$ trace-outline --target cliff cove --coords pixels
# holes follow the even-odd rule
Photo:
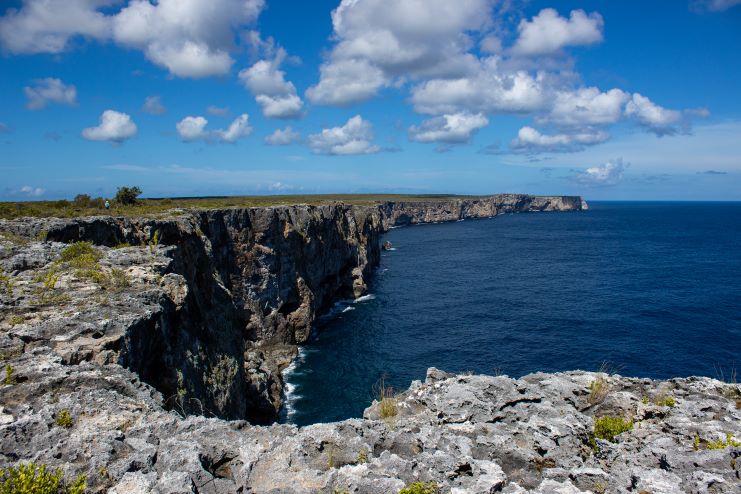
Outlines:
[[[305,427],[274,425],[283,404],[283,372],[311,336],[314,321],[340,299],[365,296],[374,270],[379,265],[381,235],[392,227],[540,211],[580,211],[588,207],[580,197],[543,197],[507,194],[480,198],[378,203],[374,205],[300,205],[212,210],[182,210],[151,218],[96,217],[65,219],[23,219],[1,221],[3,269],[11,275],[2,294],[3,317],[0,344],[9,378],[2,390],[1,436],[3,465],[30,459],[63,466],[71,473],[87,473],[93,490],[119,492],[309,492],[349,489],[358,492],[394,492],[414,481],[433,481],[456,492],[570,492],[597,491],[601,485],[650,491],[731,492],[738,484],[739,386],[703,377],[657,381],[583,372],[532,375],[521,378],[451,375],[431,368],[425,379],[393,399],[394,414],[384,413],[383,402],[371,405],[362,418]],[[596,416],[631,416],[630,429],[618,439],[595,436]],[[90,241],[95,261],[84,266],[67,249]],[[74,417],[69,428],[54,425],[62,410]],[[707,448],[727,433],[727,447]]]

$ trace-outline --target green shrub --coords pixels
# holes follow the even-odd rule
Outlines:
[[[379,412],[382,419],[390,419],[394,417],[398,414],[397,401],[394,396],[393,389],[385,385],[385,381],[382,377],[378,382],[379,408]]]
[[[0,494],[83,494],[87,487],[86,483],[87,479],[85,475],[80,475],[70,483],[64,482],[62,469],[58,469],[53,472],[49,471],[45,464],[37,465],[33,463],[20,464],[16,467],[11,467],[6,470],[0,470]]]
[[[115,196],[115,201],[122,205],[133,205],[137,204],[138,197],[142,192],[139,187],[131,187],[123,186],[119,187]]]
[[[676,406],[676,402],[675,398],[670,395],[659,395],[655,400],[655,404],[658,406],[665,406],[672,407]]]
[[[367,463],[368,459],[368,455],[365,449],[361,449],[358,454],[357,460],[357,464],[363,464]]]
[[[130,282],[126,273],[126,272],[118,268],[114,268],[111,270],[111,274],[110,278],[112,286],[116,289],[122,289],[130,286]]]
[[[708,441],[706,449],[710,450],[723,449],[727,447],[737,447],[741,446],[741,442],[733,440],[732,433],[728,432],[725,441],[721,439],[716,441]]]
[[[80,241],[71,244],[62,251],[60,255],[60,261],[70,263],[73,267],[83,269],[95,264],[102,257],[101,253],[94,248],[91,242]]]
[[[59,412],[55,420],[56,425],[65,428],[71,428],[74,423],[72,416],[69,410],[65,409]]]
[[[415,482],[408,485],[404,488],[399,491],[399,494],[438,494],[439,490],[438,484],[433,481],[429,482]]]
[[[15,370],[13,366],[10,364],[6,364],[5,369],[6,374],[3,382],[5,386],[6,385],[11,385],[15,384],[15,379],[13,376]]]
[[[5,293],[7,296],[12,297],[14,293],[13,289],[14,285],[13,281],[10,276],[0,273],[0,293]]]
[[[76,207],[83,208],[87,208],[90,206],[91,198],[88,194],[79,194],[74,197],[73,202],[74,206]]]
[[[621,417],[611,416],[605,416],[594,419],[594,428],[593,437],[607,440],[611,442],[615,442],[615,437],[620,434],[633,429],[633,420],[627,421]]]

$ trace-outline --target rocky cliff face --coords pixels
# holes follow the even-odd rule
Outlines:
[[[281,371],[296,356],[296,345],[308,340],[314,318],[340,298],[354,298],[365,294],[370,274],[379,261],[379,237],[388,227],[402,224],[495,216],[499,213],[538,210],[580,210],[580,198],[504,195],[472,200],[390,203],[373,206],[348,206],[343,204],[176,212],[165,218],[120,218],[32,219],[0,222],[0,229],[21,243],[4,242],[1,265],[16,289],[3,295],[5,319],[33,317],[34,324],[22,330],[43,335],[51,341],[63,334],[65,344],[52,346],[69,363],[92,360],[123,365],[164,394],[167,407],[178,407],[181,411],[269,424],[277,418],[281,405],[282,386]],[[79,270],[56,262],[65,244],[87,240],[98,247],[101,274],[107,276],[114,270],[124,270],[130,286],[108,290],[79,276]],[[55,303],[38,303],[33,294],[43,289],[43,278],[51,273],[60,281],[50,292]],[[92,294],[110,305],[105,318],[99,302],[79,311],[84,299]],[[22,341],[14,326],[7,333],[8,341]],[[102,327],[91,329],[100,319],[110,321]]]
[[[379,237],[389,226],[484,217],[507,212],[580,210],[586,207],[579,198],[506,195],[470,200],[393,203],[362,207],[335,205],[177,212],[165,218],[95,218],[0,221],[0,356],[6,372],[0,390],[0,468],[31,460],[63,468],[69,475],[86,474],[91,492],[232,493],[396,492],[413,481],[435,481],[443,492],[562,492],[738,492],[741,388],[709,379],[683,379],[661,382],[582,373],[538,374],[515,380],[502,377],[448,375],[436,370],[389,403],[370,406],[363,419],[306,427],[249,425],[274,421],[281,402],[280,372],[309,335],[314,318],[338,298],[361,296],[379,256]],[[593,437],[595,417],[615,415],[634,421],[632,428],[609,441]],[[89,253],[71,258],[69,243],[83,240],[96,244]]]

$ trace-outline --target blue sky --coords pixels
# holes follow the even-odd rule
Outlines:
[[[0,201],[70,198],[79,193],[110,196],[119,185],[139,185],[149,197],[286,193],[389,192],[483,194],[501,192],[583,195],[590,199],[652,199],[741,200],[741,62],[741,0],[567,1],[470,0],[358,0],[297,2],[285,0],[67,0],[3,1],[0,11]]]

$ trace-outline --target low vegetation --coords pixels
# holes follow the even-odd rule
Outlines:
[[[4,294],[10,297],[12,297],[14,293],[13,289],[14,285],[13,281],[10,276],[0,273],[0,294]]]
[[[5,377],[3,381],[4,386],[5,385],[11,385],[15,384],[15,380],[14,375],[15,370],[13,366],[10,364],[6,364],[5,369]]]
[[[595,380],[590,383],[589,388],[589,394],[587,398],[587,403],[591,406],[601,403],[606,397],[609,391],[609,386],[606,380],[603,376],[598,376]]]
[[[594,438],[602,439],[614,442],[617,435],[632,430],[634,425],[632,420],[627,420],[618,416],[605,416],[594,419],[594,429],[593,434]]]
[[[16,467],[11,467],[6,470],[0,469],[0,494],[83,494],[87,487],[87,477],[83,475],[78,476],[72,482],[67,482],[61,469],[50,471],[45,464],[37,465],[33,463],[20,464]]]
[[[71,414],[69,410],[63,408],[57,415],[55,421],[56,425],[60,427],[66,428],[70,428],[74,425],[74,421]]]
[[[462,199],[474,196],[428,195],[364,194],[337,194],[333,195],[287,195],[265,196],[243,196],[157,199],[137,199],[132,205],[112,201],[110,210],[106,210],[102,204],[106,201],[101,198],[93,199],[86,205],[82,202],[69,201],[0,202],[0,218],[9,219],[24,217],[70,217],[104,215],[127,216],[156,215],[175,209],[200,209],[250,207],[262,207],[295,204],[323,205],[335,202],[342,202],[347,204],[366,205],[389,201],[405,201],[409,202],[430,201],[441,201],[456,198]]]
[[[358,454],[357,460],[357,464],[364,464],[368,462],[368,455],[366,450],[365,449],[361,449]]]
[[[379,412],[382,419],[389,420],[398,415],[397,400],[391,387],[386,386],[385,381],[382,377],[378,384],[378,390]]]
[[[415,482],[407,486],[399,491],[399,494],[438,494],[440,490],[438,484],[433,481],[429,482]]]
[[[737,447],[741,446],[741,442],[734,440],[731,433],[728,432],[725,440],[721,439],[714,441],[708,441],[706,447],[709,450],[724,449],[728,447]]]

